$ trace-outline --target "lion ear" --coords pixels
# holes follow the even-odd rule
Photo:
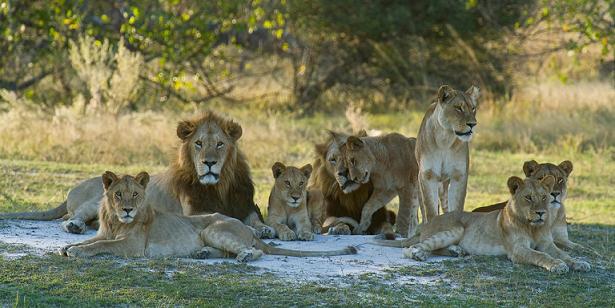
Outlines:
[[[178,123],[177,130],[177,136],[183,141],[185,141],[192,136],[196,129],[196,126],[194,122],[185,120],[187,121],[182,121]]]
[[[304,175],[307,178],[309,178],[313,170],[312,166],[311,164],[307,164],[300,168],[300,170]]]
[[[546,176],[540,180],[541,184],[547,187],[549,191],[552,191],[555,184],[555,177],[551,175],[548,175]]]
[[[327,130],[327,131],[334,142],[338,144],[342,144],[346,142],[348,137],[346,134],[336,132],[331,130]]]
[[[233,121],[230,121],[230,120],[225,123],[224,128],[225,133],[229,136],[234,140],[236,141],[240,139],[242,135],[242,129],[241,125]]]
[[[567,176],[569,176],[573,170],[573,165],[571,161],[567,160],[561,162],[558,166],[566,172]]]
[[[514,195],[522,186],[523,188],[523,180],[520,178],[516,176],[513,176],[508,179],[507,184],[509,188],[511,195]]]
[[[350,136],[347,140],[347,143],[351,149],[360,149],[364,146],[364,142],[358,137],[354,136]]]
[[[477,101],[480,96],[480,88],[474,85],[472,85],[465,93],[470,96],[471,99],[475,107],[477,105]]]
[[[529,177],[538,169],[539,165],[535,160],[530,160],[532,161],[526,161],[523,166],[523,171],[527,178],[528,177]]]
[[[273,177],[277,179],[286,169],[286,167],[283,163],[279,162],[276,162],[272,167],[272,169]]]
[[[119,179],[117,175],[114,173],[110,171],[106,171],[102,176],[102,180],[104,189],[105,191],[108,190],[111,185]]]
[[[368,135],[365,129],[362,129],[358,131],[356,135],[356,136],[361,137],[367,137]]]
[[[451,87],[447,85],[442,85],[438,90],[437,94],[438,102],[442,103],[453,97],[454,93],[454,89]]]
[[[150,178],[149,174],[147,172],[143,171],[144,172],[141,172],[135,176],[135,179],[137,182],[138,183],[145,188],[149,182]]]

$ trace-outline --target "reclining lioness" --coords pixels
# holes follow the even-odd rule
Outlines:
[[[218,214],[187,216],[156,211],[147,203],[144,195],[149,176],[146,172],[139,173],[136,177],[128,176],[119,177],[108,170],[102,177],[104,193],[99,213],[100,226],[96,236],[83,242],[66,246],[60,249],[60,255],[84,257],[105,254],[129,257],[176,257],[213,258],[235,255],[238,262],[255,260],[264,253],[269,254],[301,257],[355,254],[357,250],[353,247],[332,251],[306,251],[282,249],[270,246],[255,236],[255,230],[245,225],[237,219]]]
[[[551,192],[555,183],[555,177],[548,175],[540,180],[529,178],[524,180],[514,176],[508,179],[508,185],[511,197],[504,209],[486,213],[466,212],[451,212],[435,217],[427,223],[420,226],[420,235],[401,241],[379,241],[383,245],[399,244],[399,246],[411,246],[403,249],[404,256],[420,261],[426,260],[430,253],[444,249],[457,254],[467,253],[477,255],[506,255],[515,263],[531,264],[542,267],[552,272],[563,273],[571,269],[581,271],[589,271],[591,267],[589,263],[571,258],[568,254],[555,246],[551,233],[553,225],[549,216],[553,212],[549,211]]]

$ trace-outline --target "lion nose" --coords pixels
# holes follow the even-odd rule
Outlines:
[[[555,198],[560,195],[560,192],[552,192],[551,195]]]
[[[130,208],[123,208],[123,209],[126,213],[127,214],[128,214],[134,209]]]
[[[547,212],[543,211],[536,211],[535,213],[541,217],[542,219],[542,216]]]
[[[217,163],[217,161],[203,161],[204,164],[211,168],[211,167]]]
[[[299,197],[292,196],[290,197],[294,200],[292,201],[296,201],[295,202],[299,200]]]
[[[471,129],[477,125],[477,123],[473,122],[469,123],[466,123]]]

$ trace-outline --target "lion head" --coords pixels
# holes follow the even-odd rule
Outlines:
[[[548,210],[551,202],[551,192],[555,183],[555,177],[548,175],[539,180],[528,178],[524,180],[516,176],[510,177],[507,184],[512,195],[511,200],[506,208],[507,210],[512,211],[513,216],[519,221],[534,227],[544,225],[549,214]]]
[[[272,170],[275,181],[274,186],[278,193],[278,197],[282,198],[282,200],[286,202],[289,207],[295,208],[299,207],[304,200],[306,200],[307,193],[307,189],[306,189],[308,181],[312,172],[312,164],[307,164],[300,168],[290,166],[286,166],[280,162],[276,162],[272,167]]]
[[[437,116],[437,121],[443,128],[452,132],[456,135],[458,139],[465,142],[469,142],[473,135],[473,128],[477,125],[476,114],[477,100],[480,95],[480,89],[475,86],[471,86],[468,90],[464,92],[456,90],[447,85],[443,85],[438,89],[435,113]]]
[[[145,192],[146,187],[149,181],[149,174],[143,171],[134,177],[127,175],[120,177],[110,171],[106,171],[102,176],[104,191],[104,197],[107,202],[103,202],[106,212],[110,215],[115,215],[120,223],[129,224],[135,220],[140,214],[140,212],[144,210]]]
[[[182,121],[178,124],[177,133],[182,142],[183,152],[188,157],[183,157],[185,163],[189,162],[192,164],[199,182],[204,185],[213,185],[218,183],[224,174],[223,169],[229,161],[234,161],[236,157],[236,143],[242,135],[242,129],[240,125],[231,120],[224,119],[211,112],[207,112],[198,119]]]
[[[346,163],[342,158],[340,151],[341,147],[345,144],[347,140],[351,135],[330,131],[329,130],[330,137],[330,141],[325,144],[316,146],[316,150],[320,157],[326,170],[334,177],[342,191],[347,194],[357,190],[361,184],[352,180],[349,175],[349,171]],[[364,137],[368,135],[365,130],[362,130],[357,133],[357,137]]]
[[[376,159],[375,157],[369,148],[361,138],[350,136],[340,150],[342,159],[347,167],[350,180],[356,183],[364,184],[369,182],[371,173],[375,164]]]
[[[551,204],[551,208],[559,208],[565,200],[567,196],[567,188],[568,178],[573,169],[573,165],[571,161],[566,160],[557,165],[549,163],[538,163],[534,160],[524,162],[523,171],[527,177],[540,180],[549,175],[555,177],[555,183],[551,192],[552,199]]]

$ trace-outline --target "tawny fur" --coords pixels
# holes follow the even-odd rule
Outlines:
[[[541,179],[547,175],[555,176],[556,182],[551,193],[553,198],[550,208],[550,217],[553,221],[552,235],[555,243],[558,247],[568,249],[583,248],[583,246],[570,240],[568,234],[568,228],[566,219],[565,202],[567,195],[567,185],[569,177],[573,169],[573,165],[571,161],[566,160],[557,165],[550,163],[539,163],[534,160],[524,162],[523,171],[526,177],[537,179]],[[506,206],[506,202],[502,202],[493,205],[481,207],[473,210],[473,212],[489,212],[502,209]]]
[[[478,123],[475,118],[479,88],[474,86],[470,87],[466,92],[455,90],[445,85],[440,87],[436,99],[429,107],[423,119],[417,136],[416,157],[419,168],[418,180],[423,221],[428,221],[439,214],[439,203],[444,212],[463,210],[467,186],[469,162],[469,142],[473,134],[473,127]]]
[[[272,170],[275,181],[269,197],[268,214],[266,221],[268,225],[274,229],[277,237],[282,240],[314,240],[314,234],[320,234],[321,232],[324,213],[322,207],[323,200],[322,193],[317,190],[307,190],[307,184],[312,172],[312,166],[309,164],[299,168],[291,166],[287,166],[277,161],[272,167]]]
[[[110,171],[103,174],[104,195],[99,212],[100,227],[96,236],[83,242],[66,246],[60,249],[59,254],[74,257],[87,257],[103,254],[108,254],[125,257],[177,257],[214,258],[235,256],[238,261],[242,262],[254,260],[260,257],[263,253],[302,257],[313,256],[329,256],[357,253],[354,247],[331,251],[312,251],[290,250],[273,247],[266,244],[255,235],[254,230],[236,219],[218,213],[212,214],[188,216],[157,211],[147,203],[145,195],[149,176],[143,172],[135,177],[129,176],[118,177]]]

